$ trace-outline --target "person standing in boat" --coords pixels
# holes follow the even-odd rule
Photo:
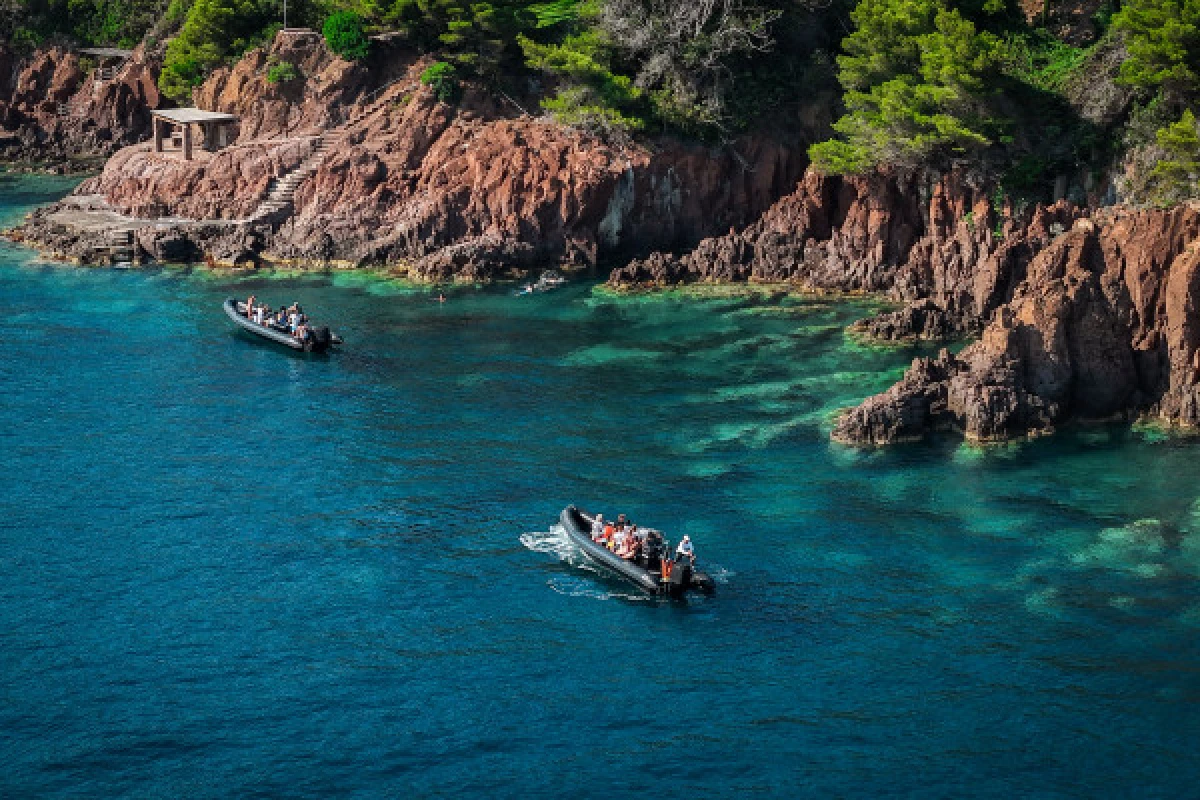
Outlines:
[[[248,319],[253,319],[253,316],[256,299],[257,299],[255,295],[251,294],[246,301],[246,310],[245,314]]]
[[[594,542],[598,542],[604,539],[604,529],[605,525],[604,521],[603,514],[597,514],[593,521],[591,529],[591,537]]]
[[[694,548],[689,536],[685,534],[678,545],[676,552],[676,560],[681,560],[685,558],[694,564],[695,558]]]

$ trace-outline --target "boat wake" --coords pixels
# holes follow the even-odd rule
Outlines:
[[[554,556],[560,561],[574,569],[588,572],[588,577],[559,575],[551,578],[546,582],[555,593],[571,597],[584,597],[602,600],[617,599],[643,602],[652,601],[651,597],[641,592],[615,590],[604,586],[609,580],[608,574],[594,565],[570,540],[561,525],[556,524],[549,531],[529,532],[521,535],[518,540],[529,550]],[[601,578],[598,583],[594,576]]]

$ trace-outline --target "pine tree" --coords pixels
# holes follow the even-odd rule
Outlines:
[[[811,147],[810,154],[817,168],[836,173],[859,173],[882,163],[917,164],[942,154],[988,144],[975,96],[983,89],[983,75],[995,62],[997,43],[991,34],[977,32],[973,23],[938,0],[861,0],[851,16],[858,28],[842,42],[845,54],[839,58],[839,80],[845,89],[846,113],[834,126],[840,137]]]

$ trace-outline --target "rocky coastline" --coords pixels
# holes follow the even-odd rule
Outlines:
[[[1069,419],[1145,414],[1172,424],[1200,426],[1200,281],[1194,244],[1200,234],[1200,211],[1184,206],[1166,210],[1103,206],[1096,197],[1044,204],[1019,204],[967,170],[884,169],[863,176],[828,176],[806,169],[803,145],[829,126],[816,101],[806,129],[788,137],[760,134],[717,148],[663,138],[637,143],[607,141],[523,112],[532,102],[467,85],[458,104],[441,103],[418,78],[427,61],[401,49],[381,53],[372,65],[347,62],[330,54],[318,36],[283,36],[213,75],[194,94],[197,106],[239,116],[233,145],[189,162],[147,144],[149,109],[159,107],[153,56],[139,50],[114,80],[99,86],[70,52],[52,48],[20,67],[9,53],[0,62],[15,88],[0,100],[7,160],[112,153],[103,169],[62,202],[36,212],[9,236],[80,264],[111,260],[114,229],[135,260],[199,261],[244,267],[273,262],[341,268],[379,266],[419,282],[491,281],[522,276],[548,264],[594,271],[599,263],[618,263],[607,284],[620,291],[691,284],[784,284],[812,291],[880,293],[900,307],[856,324],[855,333],[881,340],[976,340],[960,352],[916,360],[898,384],[839,416],[831,437],[847,444],[873,446],[923,438],[933,431],[956,430],[972,441],[989,442],[1049,432]],[[267,81],[267,65],[281,60],[295,64],[302,78],[288,85]],[[57,109],[79,107],[93,123],[72,128]]]
[[[521,101],[467,84],[458,104],[442,103],[418,78],[428,62],[401,48],[377,54],[375,64],[350,63],[330,54],[320,37],[279,35],[269,49],[253,51],[232,67],[219,70],[194,94],[197,106],[238,115],[240,124],[232,146],[189,162],[139,143],[117,151],[99,175],[83,183],[65,203],[39,211],[15,233],[26,242],[83,263],[103,259],[103,249],[84,227],[64,225],[63,211],[84,204],[127,218],[142,259],[206,259],[227,265],[281,261],[319,265],[386,266],[418,281],[486,281],[520,276],[547,263],[588,270],[601,261],[696,244],[702,237],[749,224],[800,179],[806,164],[801,140],[758,135],[715,148],[661,137],[648,143],[612,142],[523,113]],[[296,65],[303,78],[292,85],[270,83],[266,66],[281,59]],[[810,138],[829,122],[814,115]],[[278,200],[282,181],[291,181],[285,203]]]

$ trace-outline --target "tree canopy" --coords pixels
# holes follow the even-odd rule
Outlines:
[[[838,78],[845,90],[846,114],[834,125],[839,137],[816,145],[809,152],[820,169],[841,173],[861,172],[882,163],[917,164],[943,153],[960,152],[990,143],[984,130],[982,109],[976,98],[983,85],[985,73],[995,65],[999,41],[990,33],[979,33],[973,23],[939,0],[861,0],[850,16],[857,27],[843,42],[844,54],[838,58]]]

